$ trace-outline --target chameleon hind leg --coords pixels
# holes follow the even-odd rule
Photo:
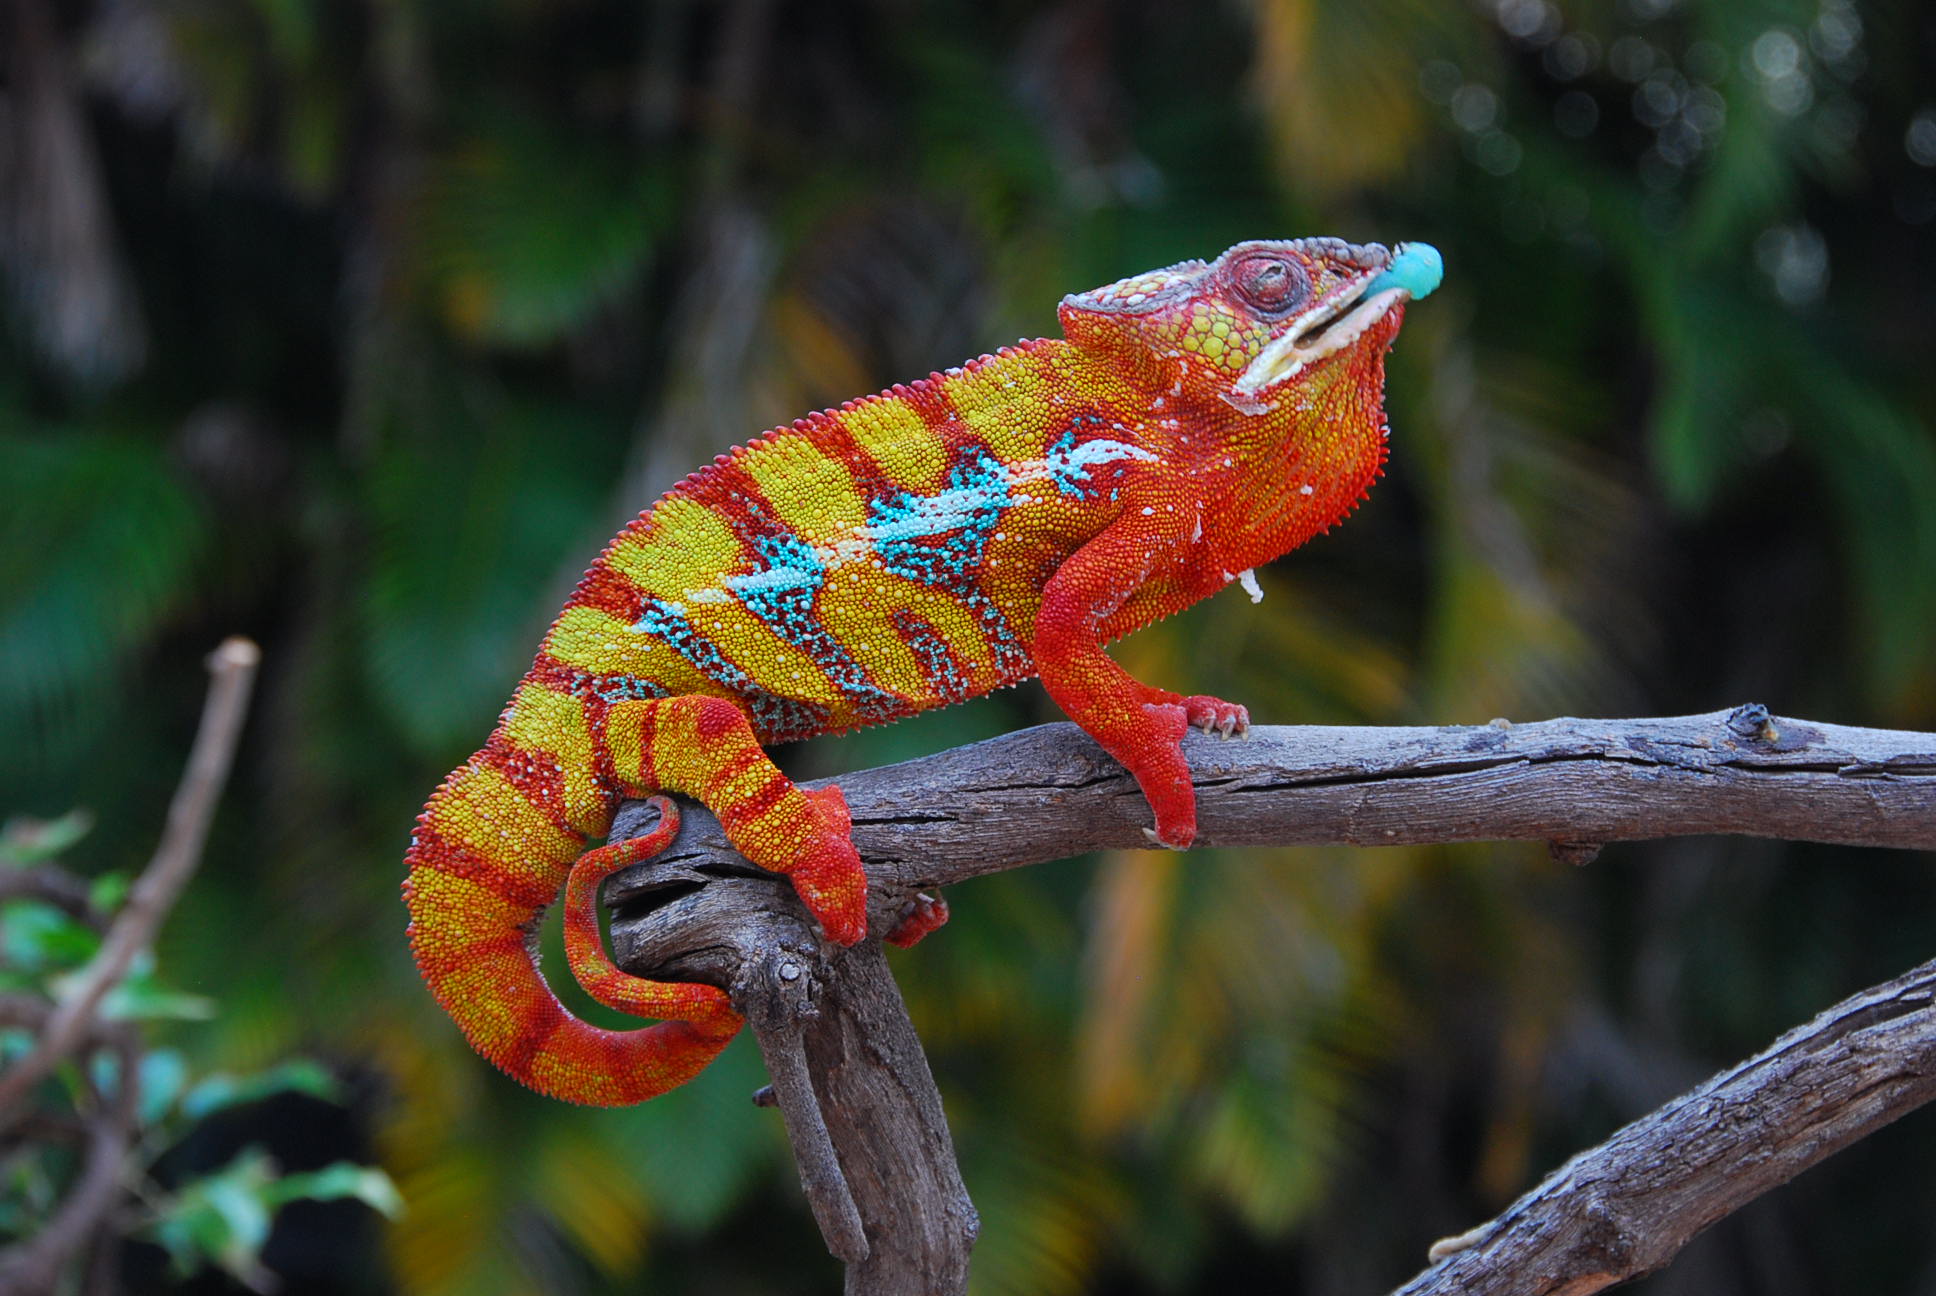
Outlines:
[[[605,718],[606,741],[619,782],[647,791],[670,791],[692,796],[716,815],[733,847],[754,864],[789,877],[798,895],[831,940],[849,946],[866,935],[866,877],[850,837],[851,820],[837,788],[801,789],[784,776],[761,749],[748,715],[736,702],[716,697],[693,695],[615,703]]]

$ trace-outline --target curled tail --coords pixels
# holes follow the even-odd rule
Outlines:
[[[609,799],[586,796],[589,779],[575,780],[551,754],[524,751],[500,736],[445,779],[426,806],[409,849],[404,887],[414,957],[429,988],[478,1052],[514,1079],[546,1095],[591,1106],[636,1104],[683,1083],[712,1061],[741,1024],[722,990],[706,985],[656,982],[628,976],[609,965],[599,944],[595,912],[596,885],[613,871],[659,851],[677,828],[677,815],[663,812],[660,827],[643,840],[600,849],[580,858],[587,836],[605,832],[613,810]],[[537,921],[569,879],[567,934],[571,965],[598,1000],[639,1015],[675,1019],[627,1032],[602,1029],[572,1016],[545,984],[534,957]]]

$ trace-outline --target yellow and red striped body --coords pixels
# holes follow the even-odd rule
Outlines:
[[[517,1079],[563,1099],[604,1104],[640,1101],[691,1077],[738,1027],[724,994],[710,987],[637,981],[605,963],[591,914],[595,881],[658,844],[582,855],[625,797],[682,792],[714,809],[734,843],[753,863],[787,874],[832,938],[847,944],[865,934],[865,885],[838,793],[805,794],[777,772],[761,746],[893,720],[1040,674],[1056,701],[1139,777],[1166,845],[1188,845],[1195,807],[1178,743],[1186,723],[1240,728],[1242,708],[1141,686],[1101,653],[1103,643],[1193,603],[1336,521],[1364,494],[1384,460],[1383,357],[1403,315],[1390,301],[1350,338],[1284,382],[1245,391],[1274,342],[1296,324],[1321,334],[1391,262],[1385,249],[1314,241],[1241,245],[1210,266],[1191,262],[1065,301],[1065,339],[1035,340],[773,432],[690,476],[616,537],[567,602],[486,746],[448,777],[425,808],[407,860],[413,947],[430,987],[482,1053]],[[604,1032],[569,1017],[534,971],[525,935],[568,877],[573,970],[600,999],[667,1022],[644,1031]],[[1289,265],[1301,278],[1289,300],[1259,266]]]

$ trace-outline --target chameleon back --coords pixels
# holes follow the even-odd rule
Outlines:
[[[1153,457],[1131,428],[1137,414],[1082,390],[1078,364],[1065,342],[1038,340],[797,422],[743,447],[690,476],[616,538],[582,582],[545,642],[534,671],[551,686],[611,699],[706,694],[737,699],[748,709],[762,744],[882,723],[985,693],[1033,675],[1033,625],[1047,577],[1107,521],[1124,471]]]

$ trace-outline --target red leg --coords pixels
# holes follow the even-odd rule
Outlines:
[[[1132,595],[1152,582],[1173,578],[1165,569],[1178,567],[1188,546],[1178,514],[1154,505],[1143,509],[1133,496],[1122,517],[1065,561],[1048,582],[1035,625],[1034,657],[1041,679],[1058,706],[1133,774],[1155,814],[1154,840],[1177,849],[1187,847],[1196,835],[1195,797],[1180,741],[1191,723],[1231,733],[1247,726],[1245,709],[1205,696],[1186,697],[1139,683],[1104,653],[1101,627]]]
[[[747,715],[736,703],[716,697],[687,696],[617,704],[610,711],[606,731],[618,777],[642,788],[678,792],[694,797],[715,813],[732,845],[754,865],[789,876],[800,898],[830,938],[841,944],[853,944],[866,934],[866,877],[850,838],[851,820],[838,788],[800,789],[779,772],[759,745]]]

